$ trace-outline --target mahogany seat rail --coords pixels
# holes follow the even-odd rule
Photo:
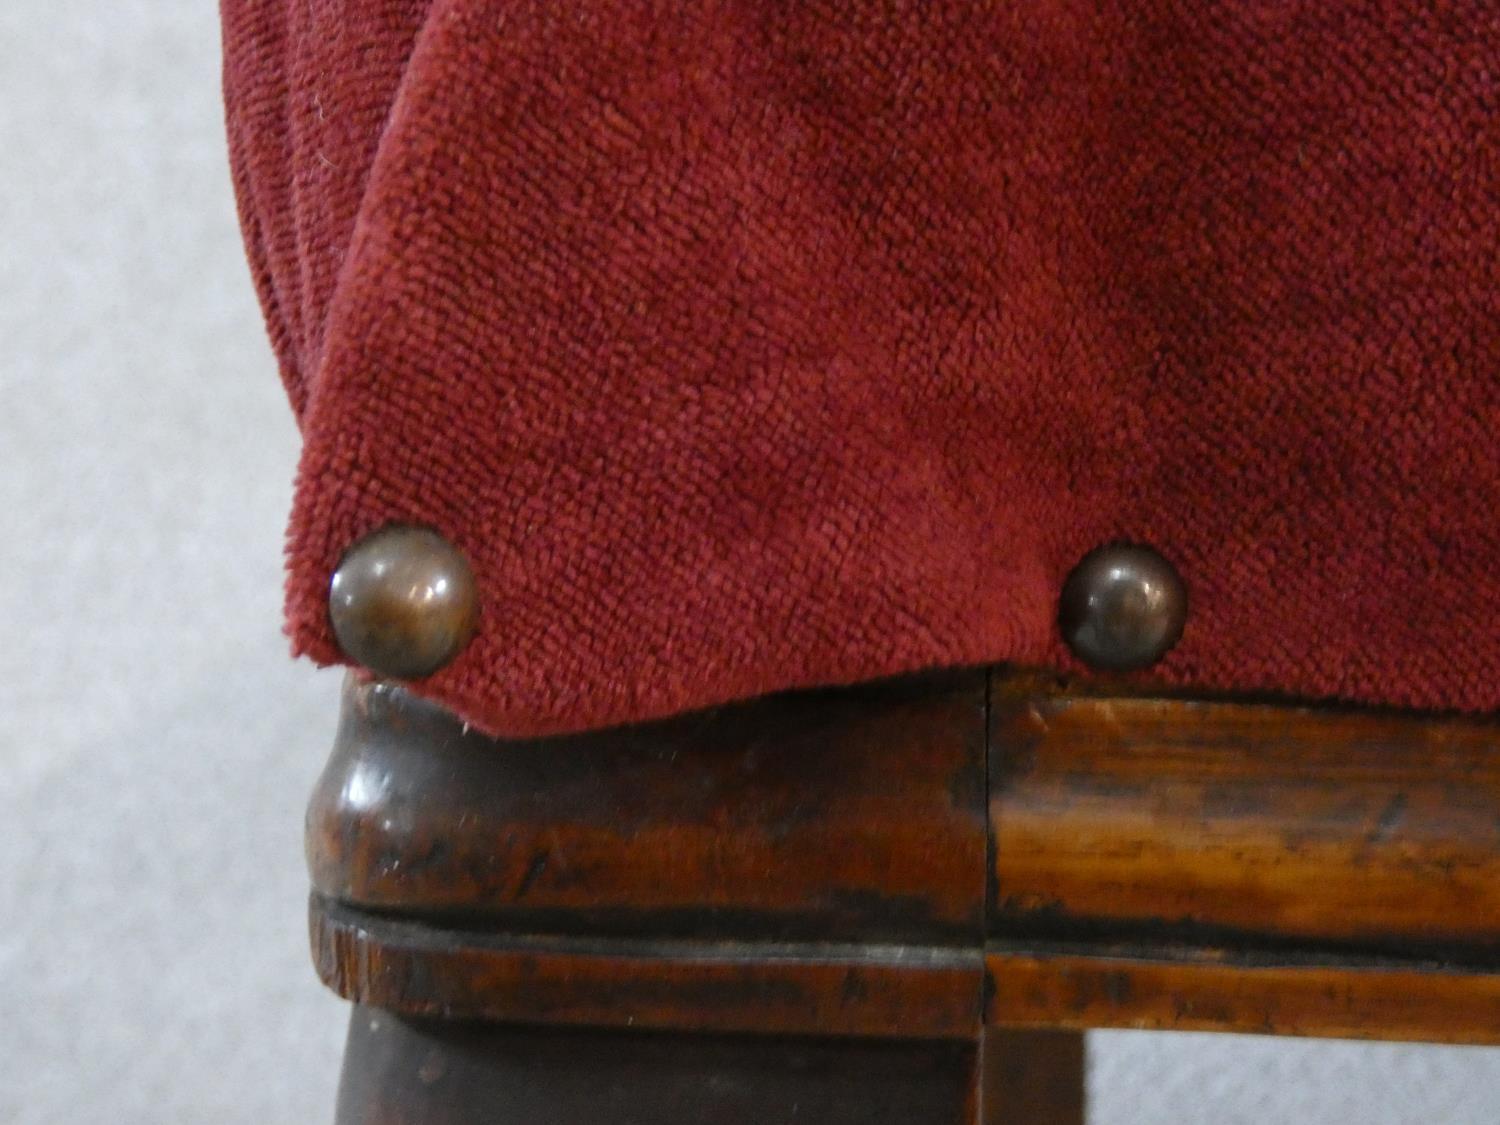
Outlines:
[[[1500,1043],[1500,721],[1259,699],[1195,699],[998,668],[938,673],[843,689],[783,694],[647,725],[537,741],[492,740],[396,686],[348,680],[336,747],[308,807],[313,960],[324,983],[355,1004],[337,1113],[341,1125],[624,1122],[1082,1122],[1085,1029],[1111,1027],[1482,1043]]]

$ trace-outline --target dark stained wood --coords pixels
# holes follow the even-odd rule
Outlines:
[[[341,902],[429,917],[448,916],[514,930],[652,935],[977,943],[982,936],[985,853],[985,674],[962,672],[836,691],[791,694],[650,725],[569,738],[510,743],[466,731],[454,717],[393,687],[349,682],[334,755],[310,802],[307,853],[316,890]]]
[[[976,1048],[961,1043],[665,1035],[619,1032],[408,1022],[387,1013],[356,1007],[352,1017],[338,1104],[337,1125],[784,1125],[971,1125],[975,1120]]]
[[[1500,1043],[1500,721],[1252,701],[1191,700],[1002,670],[931,675],[857,688],[783,695],[640,727],[522,743],[487,738],[397,688],[350,684],[337,748],[308,810],[313,949],[322,979],[364,1009],[353,1031],[339,1119],[347,1125],[407,1121],[982,1121],[1075,1124],[1082,1120],[1082,1029],[1129,1027]]]
[[[986,958],[991,987],[986,1019],[997,1026],[1049,1028],[1127,1028],[1181,1031],[1208,1031],[1465,1044],[1500,1044],[1500,974],[1456,971],[1444,967],[1305,962],[1257,963],[1251,958],[1209,953],[1184,953],[1176,957],[1078,952],[1039,953],[1019,951],[993,953]]]
[[[362,914],[314,896],[310,907],[314,958],[323,982],[346,999],[411,1015],[547,1024],[707,1031],[910,1038],[978,1039],[981,1017],[984,964],[978,950],[861,944],[677,941],[469,933]]]
[[[1042,677],[996,676],[992,691],[991,818],[994,848],[991,933],[1004,937],[1068,940],[1185,942],[1234,948],[1347,950],[1492,963],[1500,946],[1500,723],[1376,711],[1069,692]]]
[[[1010,1029],[987,1027],[982,1042],[981,1119],[984,1125],[1084,1125],[1086,1106],[1086,1060],[1085,1037],[1081,1032],[1044,1029]]]

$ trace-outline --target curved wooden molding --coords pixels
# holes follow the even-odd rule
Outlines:
[[[783,695],[645,726],[562,739],[510,742],[477,736],[448,714],[389,686],[350,684],[337,746],[308,811],[314,951],[324,981],[347,998],[412,1014],[521,1022],[903,1038],[975,1039],[982,1024],[1031,1028],[1144,1027],[1500,1043],[1500,721],[1253,700],[1201,700],[1070,684],[1037,674],[969,670],[841,690]]]

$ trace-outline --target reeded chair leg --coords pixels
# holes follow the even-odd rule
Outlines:
[[[802,1125],[968,1125],[976,1119],[977,1050],[971,1043],[701,1035],[408,1021],[374,1008],[354,1008],[338,1102],[337,1125]]]

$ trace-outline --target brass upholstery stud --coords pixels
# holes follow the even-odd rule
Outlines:
[[[1058,619],[1062,636],[1076,656],[1094,669],[1124,672],[1150,667],[1162,658],[1180,638],[1187,618],[1187,591],[1180,576],[1168,561],[1148,546],[1121,543],[1104,546],[1089,553],[1068,576],[1061,594]]]
[[[347,551],[333,575],[329,589],[329,613],[337,644],[348,658],[380,675],[401,680],[428,676],[450,663],[471,640],[478,621],[478,597],[473,573],[465,557],[437,533],[422,527],[391,525],[364,537]]]

